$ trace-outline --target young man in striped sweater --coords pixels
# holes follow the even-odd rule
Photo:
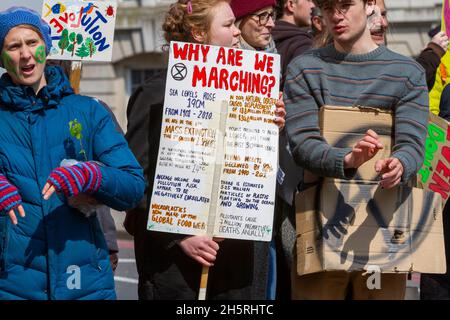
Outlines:
[[[415,176],[423,161],[428,113],[428,103],[427,88],[423,68],[413,60],[388,50],[385,46],[378,46],[372,40],[366,18],[373,13],[374,0],[315,0],[316,5],[322,10],[327,27],[333,38],[333,43],[326,47],[311,51],[297,58],[289,65],[284,92],[284,98],[287,112],[286,127],[293,156],[297,163],[312,172],[321,176],[351,179],[359,166],[373,157],[382,146],[376,133],[372,129],[352,148],[333,148],[321,137],[318,122],[318,110],[324,105],[354,106],[358,105],[390,109],[395,113],[395,141],[391,157],[377,161],[374,169],[380,174],[380,185],[384,188],[390,188],[406,182]],[[406,275],[386,274],[381,275],[381,290],[368,290],[366,283],[366,278],[359,272],[323,272],[294,278],[293,298],[302,299],[343,299],[351,293],[354,299],[404,299]]]

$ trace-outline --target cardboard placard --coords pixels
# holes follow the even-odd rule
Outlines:
[[[373,159],[359,168],[356,178],[348,181],[337,179],[326,178],[315,186],[297,194],[296,200],[297,244],[297,273],[301,275],[328,270],[366,270],[370,266],[377,266],[384,272],[408,272],[445,273],[445,256],[442,219],[442,200],[440,194],[421,189],[401,186],[387,190],[380,187],[377,182],[378,178],[374,168],[374,162],[378,159],[389,157],[392,149],[393,118],[392,113],[372,108],[324,106],[320,111],[320,123],[321,132],[327,142],[333,147],[352,147],[356,141],[362,138],[367,130],[371,129],[377,132],[384,146]]]
[[[383,145],[383,149],[379,151],[372,159],[358,168],[355,178],[353,180],[373,181],[378,180],[378,176],[374,168],[375,162],[380,159],[390,157],[392,147],[391,144],[393,140],[393,116],[391,111],[365,107],[353,107],[331,106],[326,105],[321,108],[319,114],[319,123],[321,130],[321,134],[330,145],[341,148],[346,147],[353,147],[357,141],[363,138],[368,129],[372,129],[378,134],[380,141]]]
[[[53,46],[48,57],[49,59],[62,60],[105,61],[111,61],[112,57],[115,24],[117,5],[115,1],[83,1],[71,0],[67,1],[51,0],[44,0],[42,10],[42,18],[50,25],[52,42]]]
[[[297,274],[301,275],[323,271],[340,270],[350,271],[359,270],[366,270],[371,266],[378,266],[382,272],[406,272],[445,273],[446,269],[444,241],[442,223],[442,207],[441,198],[438,194],[421,189],[402,186],[387,190],[382,188],[375,182],[349,181],[326,179],[321,185],[310,188],[299,194],[296,199],[297,247]]]
[[[420,187],[440,194],[445,204],[449,197],[450,191],[450,138],[449,123],[443,119],[431,113],[430,112],[429,119],[427,137],[425,145],[425,155],[423,164],[417,175],[417,182]]]
[[[278,127],[273,123],[275,103],[278,99],[278,87],[280,71],[280,60],[278,55],[238,49],[179,42],[171,42],[160,146],[148,222],[148,230],[188,234],[204,234],[211,228],[213,236],[240,239],[270,241],[272,232],[278,148]],[[219,130],[222,117],[226,117],[225,134]],[[220,111],[224,102],[226,106],[224,116]],[[223,149],[217,149],[223,138]],[[219,162],[220,170],[215,169]]]

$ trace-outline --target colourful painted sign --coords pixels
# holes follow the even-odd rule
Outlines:
[[[49,55],[49,59],[66,60],[97,61],[111,61],[113,45],[115,21],[117,5],[115,1],[74,1],[44,0],[43,4],[42,15],[43,19],[51,26],[51,34],[53,47]]]
[[[450,130],[449,123],[443,119],[431,113],[428,125],[428,130],[425,148],[426,146],[424,161],[422,166],[418,173],[417,179],[419,186],[440,194],[444,202],[446,202],[450,194]]]
[[[172,41],[169,60],[160,145],[147,226],[148,230],[196,235],[209,234],[224,238],[271,241],[274,209],[278,151],[278,128],[274,123],[274,110],[279,94],[280,55],[246,50]]]

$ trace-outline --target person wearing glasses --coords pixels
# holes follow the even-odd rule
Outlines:
[[[240,43],[242,49],[262,51],[273,53],[277,52],[271,33],[275,25],[275,14],[274,7],[276,4],[276,0],[247,1],[236,0],[231,1],[231,6],[236,19],[236,26],[241,30]]]
[[[294,196],[302,179],[302,168],[298,167],[292,157],[288,149],[287,138],[284,133],[280,135],[279,143],[280,147],[279,162],[280,171],[284,173],[280,175],[288,178],[278,180],[275,213],[275,217],[274,228],[275,232],[277,287],[277,299],[290,299],[290,285],[291,281],[290,277],[296,236],[295,231],[295,211]],[[278,52],[281,56],[281,61],[282,79],[279,87],[283,89],[288,64],[296,57],[309,50],[312,46],[313,34],[312,36],[310,13],[314,5],[313,0],[278,0],[276,10],[277,19],[274,27],[272,31],[272,35]]]
[[[277,53],[277,51],[271,33],[275,25],[275,13],[274,8],[276,4],[276,0],[260,0],[252,1],[232,0],[230,4],[236,19],[236,25],[240,31],[240,47],[243,49],[261,51],[269,53]],[[260,283],[261,289],[266,292],[267,299],[274,299],[275,295],[276,277],[275,279],[276,269],[275,263],[276,258],[274,242],[271,247],[269,243],[256,241],[254,247],[254,260],[255,258],[253,277],[255,283]],[[279,103],[282,103],[284,109],[284,104],[280,98]]]
[[[211,238],[205,235],[189,235],[148,231],[147,222],[157,161],[163,113],[166,71],[147,80],[130,97],[127,109],[128,124],[126,137],[130,147],[143,167],[148,187],[139,206],[127,212],[125,227],[128,232],[134,236],[136,262],[139,275],[138,294],[140,300],[195,300],[198,295],[202,266],[210,266],[206,296],[207,300],[264,300],[266,284],[253,276],[254,271],[258,266],[254,259],[254,241],[234,239],[223,239]],[[165,17],[162,27],[166,44],[163,48],[168,49],[167,45],[172,41],[180,41],[227,47],[239,48],[239,30],[235,25],[235,18],[228,0],[179,0],[171,5]],[[284,105],[278,108],[274,122],[281,128],[284,127]]]
[[[322,48],[313,50],[293,60],[289,65],[284,90],[287,113],[286,120],[286,129],[294,159],[301,166],[318,176],[348,180],[354,179],[357,168],[374,157],[383,147],[375,130],[368,130],[363,138],[350,148],[339,148],[330,146],[321,135],[319,125],[319,109],[325,105],[348,107],[357,105],[393,111],[394,116],[392,152],[389,157],[377,160],[372,169],[379,177],[379,186],[387,190],[414,179],[423,162],[428,118],[428,95],[424,70],[416,61],[389,50],[386,46],[376,44],[370,34],[368,19],[374,12],[375,0],[314,0],[316,6],[321,9],[327,30],[332,36],[332,43]],[[350,297],[355,300],[403,300],[405,296],[406,282],[406,274],[382,273],[379,278],[380,284],[379,289],[369,289],[368,285],[369,275],[359,270],[350,269],[314,273],[300,276],[293,274],[293,298],[311,300],[342,300]],[[344,249],[336,253],[345,256],[349,251]],[[342,208],[337,208],[336,215],[343,214]],[[294,260],[305,258],[299,255]]]

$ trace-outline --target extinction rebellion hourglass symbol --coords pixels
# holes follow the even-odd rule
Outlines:
[[[171,74],[173,79],[177,81],[181,81],[185,79],[187,74],[187,69],[185,65],[181,63],[176,63],[171,69]]]

